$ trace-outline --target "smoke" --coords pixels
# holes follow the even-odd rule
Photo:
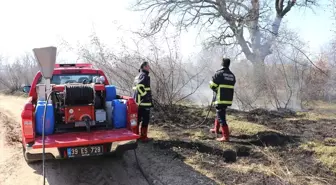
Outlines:
[[[206,79],[203,85],[192,95],[190,96],[189,100],[198,105],[209,105],[213,97],[213,93],[208,84],[215,72],[221,68],[221,60],[223,56],[231,58],[231,64],[230,69],[235,74],[237,82],[236,81],[234,102],[231,108],[243,110],[249,110],[257,108],[276,109],[280,109],[285,108],[295,110],[301,110],[303,88],[305,84],[304,79],[306,74],[302,72],[306,70],[305,66],[301,66],[292,61],[295,55],[293,54],[291,59],[281,56],[273,55],[267,58],[265,62],[265,76],[263,76],[266,83],[265,88],[263,92],[259,92],[255,84],[255,78],[259,76],[255,74],[254,65],[249,61],[245,59],[235,59],[236,53],[218,47],[208,50],[204,50],[199,54],[197,64],[200,65],[206,65],[203,70],[202,77]],[[186,93],[189,89],[184,89]],[[294,58],[296,60],[302,60],[298,59]]]

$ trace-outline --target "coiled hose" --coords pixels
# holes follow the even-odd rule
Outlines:
[[[89,85],[79,84],[81,85],[65,85],[65,101],[67,105],[72,105],[89,104],[94,102],[95,96],[94,88]]]

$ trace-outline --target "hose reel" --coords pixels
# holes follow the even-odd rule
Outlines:
[[[64,100],[65,105],[85,105],[89,104],[94,103],[95,97],[95,93],[94,88],[92,85],[88,84],[66,84],[64,90]]]

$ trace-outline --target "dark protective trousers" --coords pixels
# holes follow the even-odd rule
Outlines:
[[[220,108],[217,107],[216,110],[216,115],[219,122],[222,126],[227,126],[226,117],[226,107]]]
[[[147,128],[149,123],[150,117],[150,108],[144,107],[139,106],[138,109],[138,126],[140,126],[140,122],[142,122],[141,125],[142,128]]]

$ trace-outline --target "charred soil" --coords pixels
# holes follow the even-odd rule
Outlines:
[[[336,164],[335,160],[336,154],[335,118],[333,114],[326,114],[322,111],[312,111],[304,113],[297,113],[285,110],[279,111],[270,111],[259,109],[249,112],[228,110],[228,123],[230,127],[231,142],[225,143],[218,143],[214,134],[208,133],[213,124],[215,113],[212,109],[208,121],[203,121],[207,113],[206,109],[184,106],[175,106],[153,111],[152,123],[149,132],[154,141],[146,144],[140,143],[137,152],[139,162],[151,183],[163,185],[168,184],[180,185],[197,184],[259,184],[336,184]],[[46,163],[47,183],[51,185],[66,184],[100,184],[104,185],[113,184],[148,184],[139,171],[133,151],[128,151],[122,158],[102,157],[68,160],[49,161]],[[10,96],[0,96],[1,146],[0,184],[42,184],[42,167],[40,163],[27,165],[23,159],[20,141],[20,111],[24,99]],[[16,107],[8,109],[8,104]]]
[[[173,108],[153,111],[153,117],[155,125],[151,128],[152,137],[156,139],[153,143],[154,147],[172,153],[178,159],[183,161],[220,184],[335,184],[336,164],[332,158],[336,157],[336,128],[335,115],[326,114],[316,109],[309,112],[294,112],[289,110],[271,111],[260,109],[246,112],[228,109],[228,122],[230,129],[231,141],[227,143],[219,143],[215,140],[216,136],[208,131],[213,126],[215,111],[211,111],[208,121],[203,121],[206,115],[206,109],[184,106],[178,106]]]

